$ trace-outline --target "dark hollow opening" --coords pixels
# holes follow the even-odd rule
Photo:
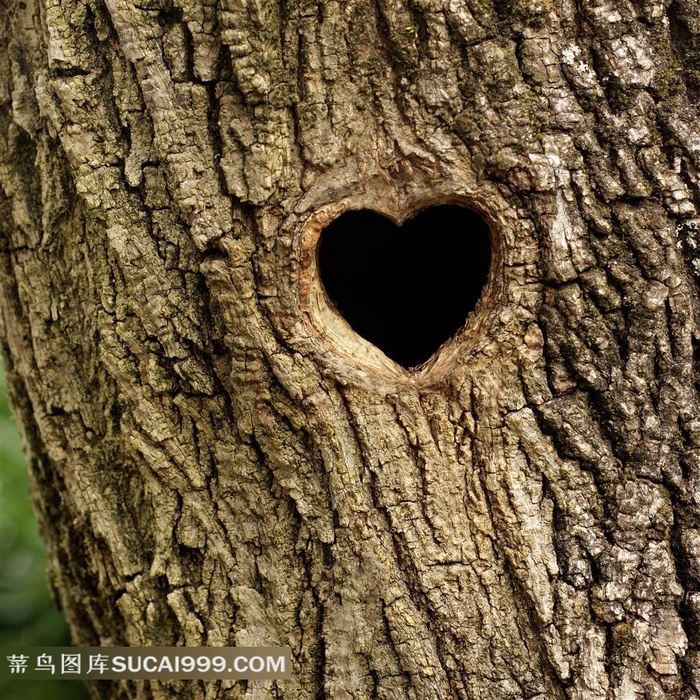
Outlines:
[[[322,282],[329,298],[354,330],[404,367],[416,367],[429,359],[440,346],[465,324],[469,312],[473,310],[486,283],[491,259],[489,227],[478,213],[461,206],[442,205],[422,211],[399,227],[382,215],[369,210],[348,211],[329,224],[321,234],[318,252],[318,263]]]

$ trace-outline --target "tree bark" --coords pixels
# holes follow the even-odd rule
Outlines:
[[[699,362],[700,10],[694,0],[513,0],[491,3],[474,0],[211,0],[22,0],[0,0],[0,198],[2,325],[13,402],[24,432],[37,512],[48,550],[50,582],[79,645],[291,645],[294,663],[292,680],[256,682],[102,683],[90,689],[95,698],[281,698],[687,700],[700,698],[700,461]],[[406,371],[352,331],[323,294],[314,256],[320,230],[344,210],[369,208],[401,221],[428,205],[459,202],[481,212],[491,227],[493,255],[487,288],[466,325],[421,368]]]

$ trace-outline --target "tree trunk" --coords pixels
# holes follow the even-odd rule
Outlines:
[[[248,0],[62,0],[0,0],[0,195],[2,324],[13,402],[23,429],[54,593],[81,645],[291,645],[293,679],[258,682],[101,683],[90,690],[95,698],[329,698],[651,700],[700,698],[700,451],[698,294],[700,178],[700,11],[695,0],[513,0],[490,3],[477,0]],[[428,205],[456,203],[480,212],[490,226],[492,254],[488,285],[465,325],[422,367],[406,370],[352,330],[324,293],[315,253],[320,231],[345,210],[372,209],[400,223]]]

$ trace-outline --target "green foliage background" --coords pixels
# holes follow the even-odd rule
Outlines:
[[[0,678],[0,699],[5,700],[85,700],[89,697],[83,684],[78,681],[34,681],[13,679],[6,676],[6,654],[14,653],[11,648],[21,646],[70,646],[70,636],[64,619],[50,598],[45,576],[45,560],[44,547],[39,537],[37,524],[30,503],[28,478],[20,438],[8,405],[5,375],[0,364],[0,646],[3,652],[0,662],[4,668]]]

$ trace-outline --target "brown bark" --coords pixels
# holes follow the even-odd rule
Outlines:
[[[238,1],[0,0],[0,206],[3,331],[14,401],[26,439],[37,511],[48,549],[52,587],[80,645],[291,645],[295,677],[285,682],[100,685],[92,695],[113,698],[266,698],[698,699],[700,691],[698,616],[700,612],[700,417],[698,411],[698,273],[700,11],[694,1],[452,0]],[[494,253],[487,291],[464,327],[421,370],[405,371],[349,329],[323,295],[313,253],[320,228],[344,210],[367,207],[401,220],[431,203],[460,202],[482,211],[492,229]]]

